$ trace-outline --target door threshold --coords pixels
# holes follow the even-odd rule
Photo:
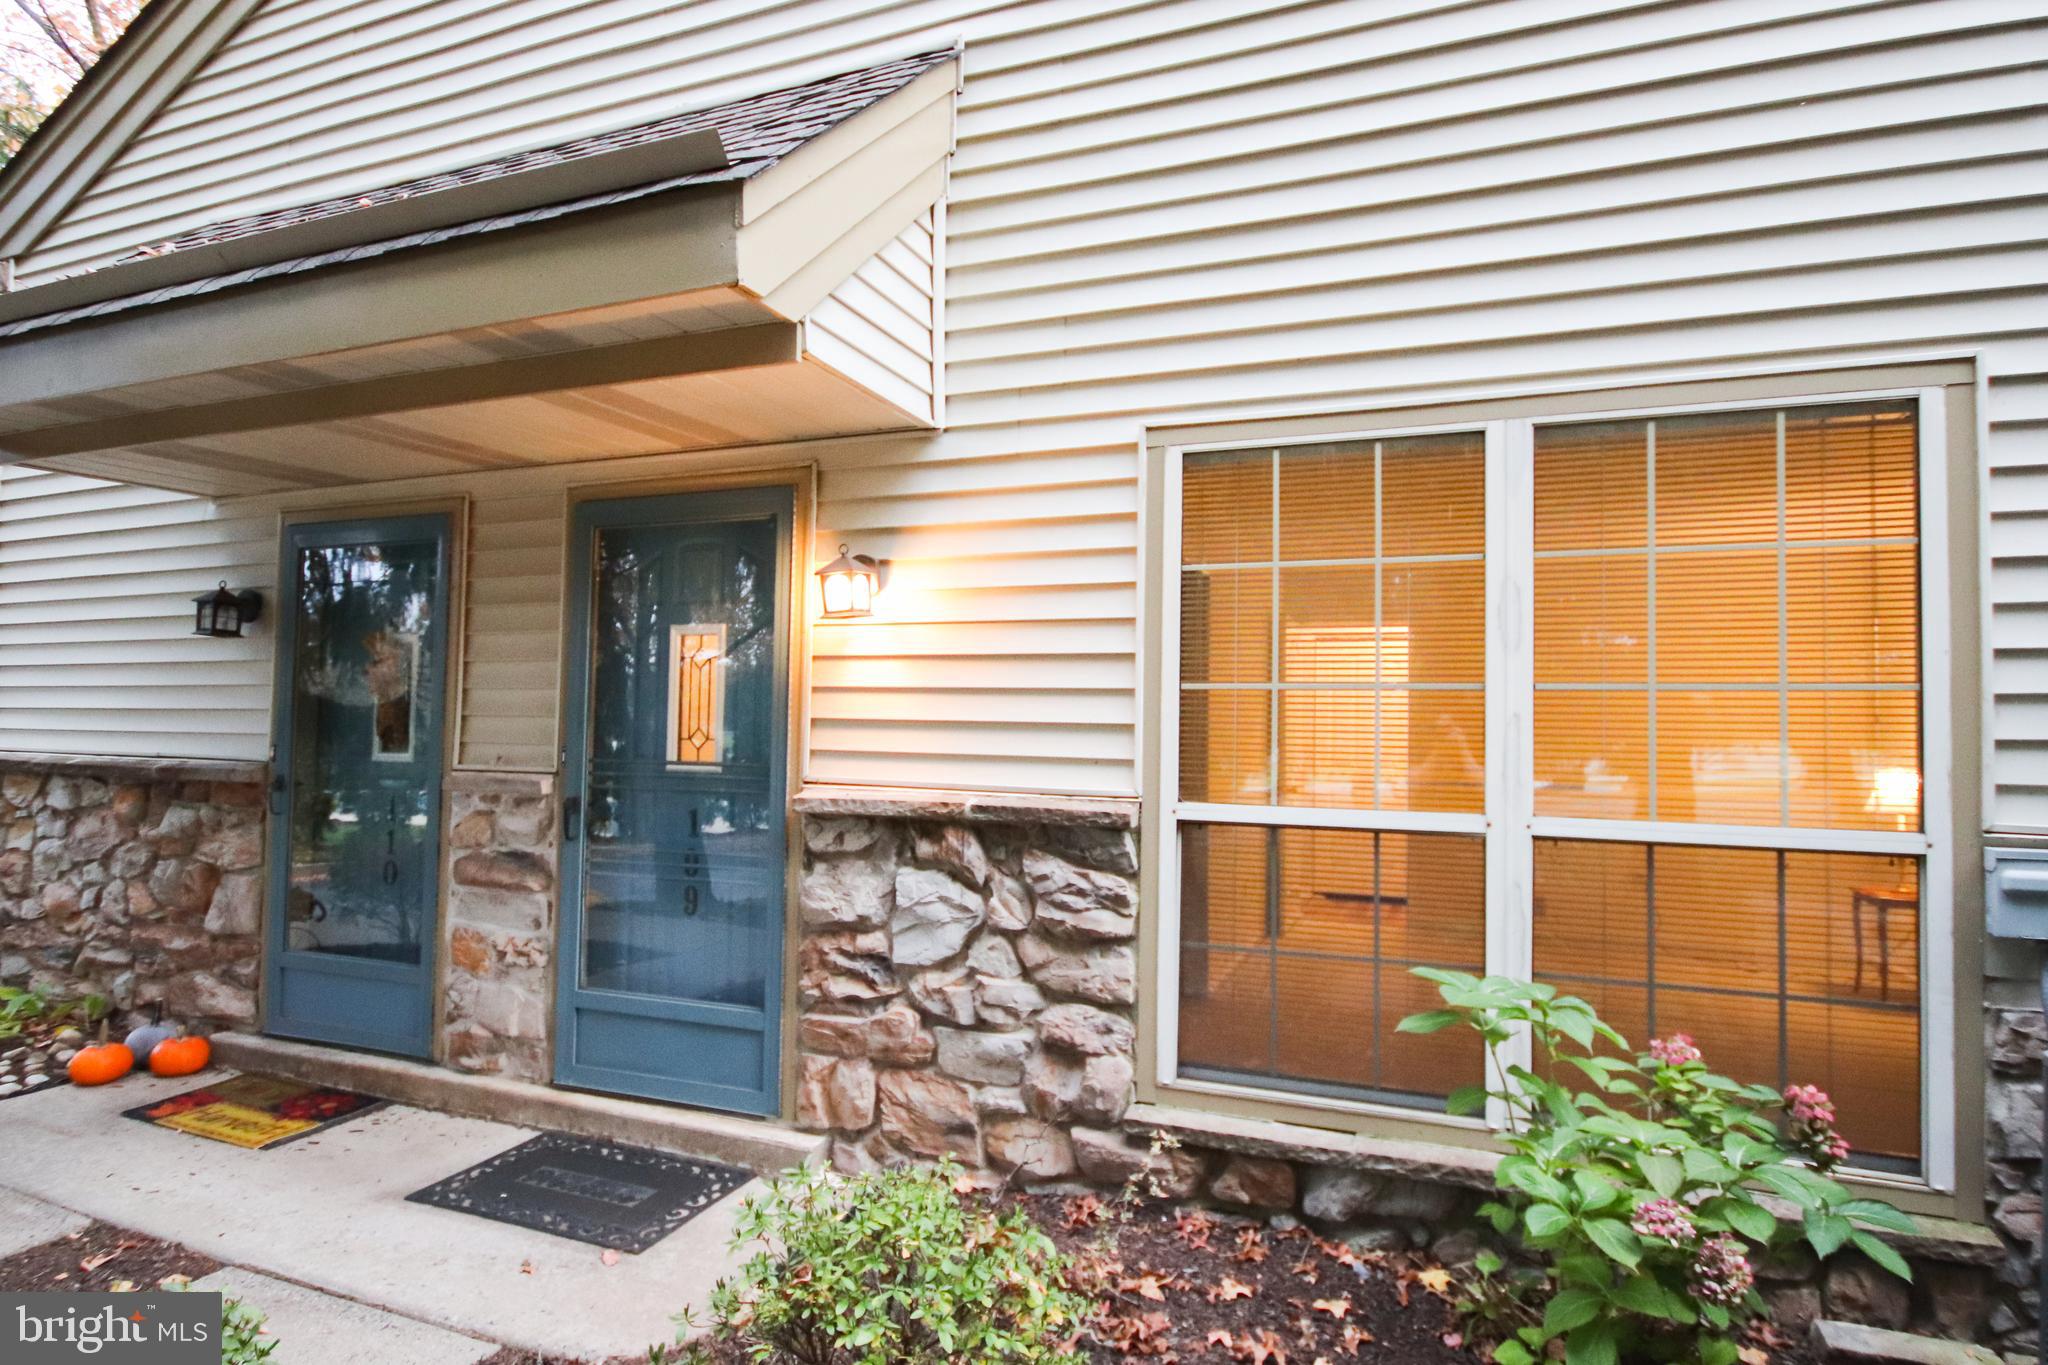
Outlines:
[[[212,1037],[214,1059],[219,1065],[351,1090],[435,1111],[608,1140],[730,1164],[767,1176],[824,1160],[830,1139],[776,1123],[634,1099],[557,1089],[538,1084],[456,1071],[424,1062],[278,1038],[222,1032]]]

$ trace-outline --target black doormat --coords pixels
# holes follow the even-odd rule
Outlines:
[[[642,1252],[751,1179],[750,1173],[737,1168],[604,1141],[547,1132],[445,1180],[408,1196],[409,1201],[455,1210],[623,1252]]]

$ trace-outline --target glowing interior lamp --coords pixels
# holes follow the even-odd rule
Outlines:
[[[847,545],[841,544],[837,558],[816,571],[822,586],[824,619],[852,619],[872,615],[874,598],[879,584],[879,564],[870,556],[850,554]]]
[[[1910,823],[1919,813],[1921,783],[1920,773],[1916,769],[1903,767],[1883,767],[1875,771],[1865,809],[1871,813],[1893,817],[1901,831],[1910,828]]]

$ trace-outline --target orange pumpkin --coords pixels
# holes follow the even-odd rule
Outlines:
[[[134,1055],[125,1044],[103,1042],[79,1048],[66,1067],[70,1078],[78,1086],[94,1086],[109,1083],[129,1074],[134,1065]]]
[[[149,1054],[147,1061],[150,1073],[162,1077],[176,1077],[190,1075],[203,1069],[210,1063],[210,1044],[205,1037],[188,1035],[165,1039],[157,1043]]]

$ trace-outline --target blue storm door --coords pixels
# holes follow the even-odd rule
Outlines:
[[[583,503],[576,512],[564,787],[563,904],[557,997],[556,1076],[564,1084],[758,1115],[777,1113],[785,900],[788,641],[792,491],[774,487]]]
[[[449,520],[442,514],[288,526],[286,531],[277,630],[275,759],[270,793],[271,861],[264,1026],[274,1034],[422,1057],[430,1055],[434,948],[438,923],[443,709],[448,619]]]

